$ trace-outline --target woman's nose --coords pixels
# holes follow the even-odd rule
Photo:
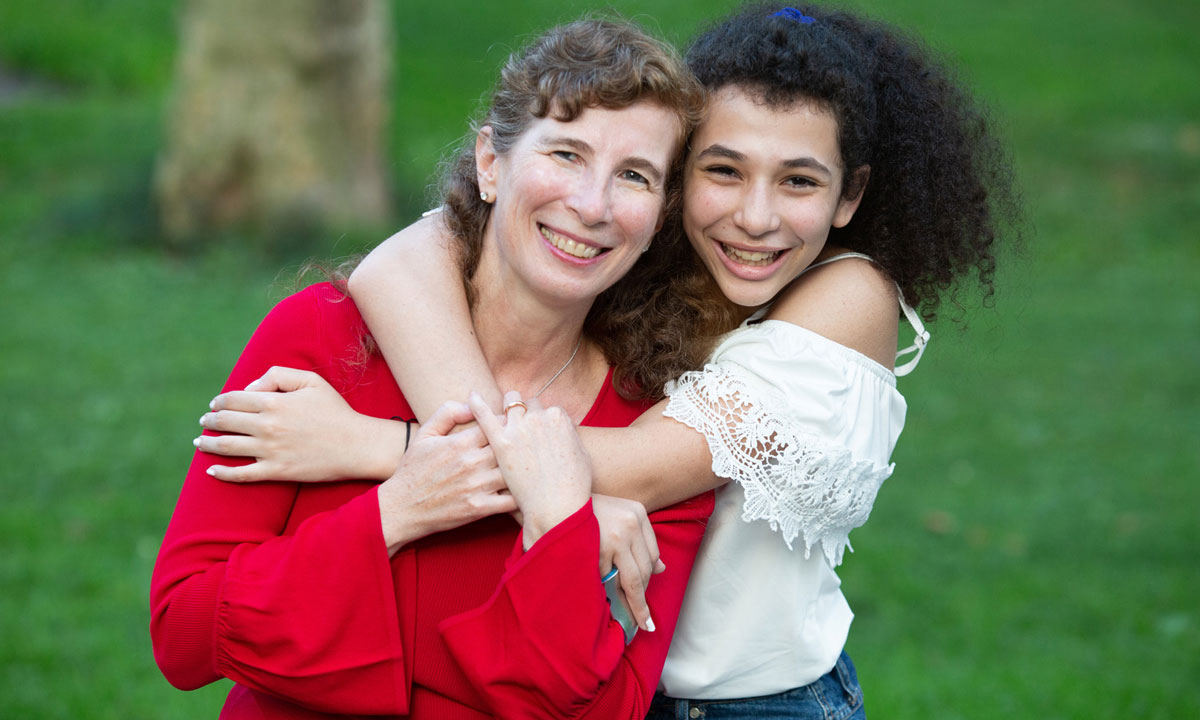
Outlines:
[[[734,222],[748,235],[752,237],[759,237],[779,229],[780,219],[776,212],[769,193],[762,188],[750,188],[741,199],[741,203],[733,215]]]
[[[594,173],[589,172],[579,177],[567,198],[567,206],[574,211],[585,225],[592,226],[606,223],[612,221],[611,184],[606,177],[599,177]]]

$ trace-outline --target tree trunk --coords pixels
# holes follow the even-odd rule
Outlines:
[[[371,226],[387,219],[388,202],[383,169],[383,138],[388,111],[387,92],[391,36],[387,0],[291,0],[285,3],[232,0],[187,0],[183,9],[181,41],[164,152],[160,157],[155,186],[164,232],[170,241],[183,245],[222,229],[245,228],[271,236],[290,231]]]

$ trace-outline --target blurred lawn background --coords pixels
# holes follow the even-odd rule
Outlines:
[[[1193,436],[1200,428],[1200,81],[1200,4],[1173,0],[964,3],[954,0],[859,2],[874,14],[918,31],[962,66],[1011,139],[1034,230],[1026,254],[1005,256],[994,310],[969,309],[967,330],[942,319],[919,372],[900,383],[910,403],[909,423],[895,458],[897,466],[841,575],[857,617],[850,640],[873,718],[1200,718],[1200,445]],[[0,266],[5,316],[0,332],[0,718],[215,718],[226,684],[187,694],[170,689],[153,664],[147,633],[148,576],[198,431],[196,420],[260,317],[286,292],[304,255],[345,255],[382,236],[332,233],[323,244],[268,255],[227,239],[194,256],[165,255],[155,229],[150,187],[177,40],[175,5],[111,0],[7,0],[0,5]],[[396,56],[390,166],[401,221],[424,207],[426,176],[464,126],[506,53],[536,30],[597,6],[580,0],[426,3],[396,3]],[[733,2],[612,2],[678,42]]]

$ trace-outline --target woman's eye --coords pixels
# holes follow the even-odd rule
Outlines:
[[[632,182],[648,186],[650,184],[648,179],[636,171],[630,170],[625,170],[620,173],[621,179]]]
[[[568,162],[576,162],[579,157],[577,153],[570,151],[562,150],[558,150],[553,152],[555,156]]]

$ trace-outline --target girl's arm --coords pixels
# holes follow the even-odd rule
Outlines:
[[[419,419],[425,417],[447,400],[465,401],[471,391],[477,392],[493,410],[500,411],[502,395],[476,340],[452,240],[439,212],[415,222],[381,243],[357,266],[349,280],[349,290],[400,387],[406,388],[406,398]],[[422,353],[404,352],[402,348],[422,348]]]
[[[438,214],[409,226],[374,249],[350,276],[350,292],[412,408],[420,419],[447,400],[464,398],[472,391],[478,392],[495,411],[500,409],[502,395],[477,344],[450,237]],[[580,428],[579,434],[592,462],[595,492],[639,501],[650,511],[667,507],[724,483],[711,472],[711,459],[704,437],[687,427],[661,415],[666,403],[659,403],[628,428]],[[422,347],[420,355],[401,351],[405,348]]]

